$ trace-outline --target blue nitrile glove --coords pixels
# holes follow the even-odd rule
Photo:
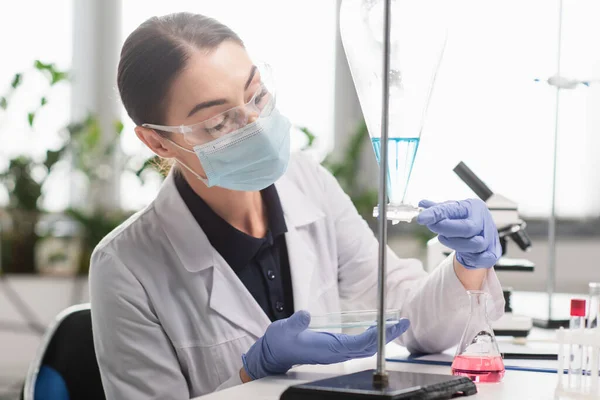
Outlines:
[[[259,379],[266,376],[286,373],[293,365],[306,364],[332,364],[352,359],[372,356],[377,350],[377,330],[374,326],[356,336],[308,330],[311,315],[306,311],[297,311],[291,317],[273,322],[267,329],[264,335],[242,357],[244,367],[249,377],[253,379]],[[410,324],[408,319],[401,319],[397,324],[389,325],[386,330],[386,343],[395,339],[407,330]]]
[[[456,251],[456,258],[458,262],[467,268],[472,269],[493,267],[502,254],[497,228],[485,203],[478,199],[469,199],[462,201],[452,201],[441,203],[437,203],[427,200],[420,201],[419,206],[426,209],[417,216],[417,222],[422,225],[426,225],[430,230],[438,235],[439,242]]]

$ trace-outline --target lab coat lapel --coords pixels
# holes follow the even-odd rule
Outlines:
[[[270,320],[227,263],[213,247],[180,196],[171,172],[163,184],[155,202],[155,208],[162,227],[179,259],[187,271],[193,274],[189,279],[200,279],[204,276],[211,278],[210,308],[232,323],[257,337],[262,336]],[[212,267],[212,274],[195,274]]]
[[[318,261],[314,247],[314,242],[310,237],[310,225],[326,215],[288,178],[284,176],[276,185],[284,213],[287,227],[286,240],[291,273],[293,292],[294,306],[295,310],[308,309],[312,290],[312,283],[313,273]]]
[[[252,334],[257,338],[263,335],[271,321],[241,281],[221,256],[217,254],[217,262],[213,269],[212,282],[212,290],[210,300],[210,308],[231,322]]]
[[[154,204],[155,211],[160,222],[160,226],[166,234],[172,247],[186,270],[190,272],[198,272],[211,267],[214,265],[214,257],[216,252],[189,210],[179,194],[174,181],[173,171],[167,177],[163,183]]]
[[[302,234],[302,227],[290,227],[286,236],[286,241],[290,266],[292,281],[294,305],[295,310],[308,310],[309,308],[313,273],[315,266],[318,261],[315,254],[305,241]]]

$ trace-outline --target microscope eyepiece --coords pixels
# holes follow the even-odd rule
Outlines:
[[[529,237],[527,233],[524,229],[520,229],[510,235],[511,239],[518,245],[520,249],[527,252],[532,245],[531,239]]]
[[[470,189],[474,191],[481,200],[486,201],[494,194],[489,187],[480,179],[476,176],[473,172],[465,163],[461,161],[453,170],[459,177]]]
[[[479,198],[487,202],[493,195],[492,191],[462,160],[454,169],[454,171],[465,184],[474,191]],[[501,227],[500,234],[501,238],[510,237],[519,247],[523,251],[527,251],[532,245],[531,240],[525,230],[525,223],[519,219],[519,221],[505,227]]]

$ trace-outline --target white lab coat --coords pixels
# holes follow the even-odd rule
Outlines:
[[[233,271],[214,249],[181,198],[170,175],[165,181],[156,199],[147,207],[130,218],[101,242],[93,253],[90,276],[92,317],[96,352],[107,399],[187,399],[240,383],[241,356],[265,331],[271,322]],[[293,155],[285,175],[276,183],[288,230],[285,235],[289,256],[295,310],[305,309],[314,314],[361,309],[375,309],[376,303],[378,245],[374,235],[332,175],[318,164],[301,155]],[[428,276],[417,259],[399,259],[390,249],[388,256],[387,302],[411,320],[411,328],[399,340],[412,351],[437,352],[457,344],[467,319],[469,304],[465,290],[455,274],[450,257]],[[492,296],[490,315],[494,320],[504,312],[504,298],[495,273],[491,270],[483,286]]]

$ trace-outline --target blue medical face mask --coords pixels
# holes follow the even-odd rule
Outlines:
[[[202,177],[188,166],[179,162],[209,187],[217,186],[232,190],[245,191],[259,191],[275,183],[286,171],[290,155],[290,121],[275,109],[268,116],[260,118],[240,129],[205,144],[193,146],[193,151],[182,147],[175,143],[171,142],[180,149],[196,154],[206,174],[206,178]]]

